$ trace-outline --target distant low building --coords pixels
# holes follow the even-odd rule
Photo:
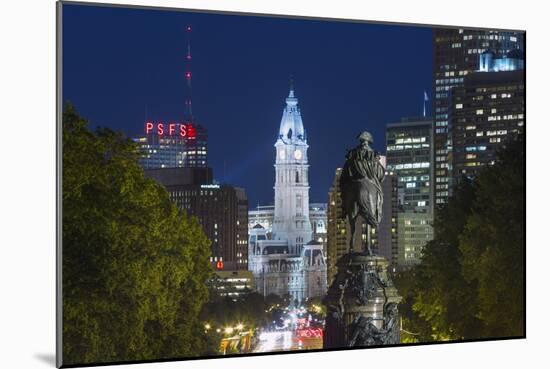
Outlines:
[[[321,244],[314,240],[307,243],[299,254],[291,253],[288,244],[285,240],[274,240],[268,237],[265,229],[258,223],[250,233],[249,268],[253,273],[255,290],[264,295],[275,294],[281,296],[289,295],[297,301],[313,297],[322,297],[326,292],[326,262]]]
[[[326,251],[327,231],[327,203],[310,203],[309,208],[309,215],[313,237],[316,241],[322,244]],[[266,229],[268,236],[271,236],[272,232],[274,213],[275,209],[274,205],[260,206],[259,204],[256,208],[249,210],[248,214],[249,224],[248,222],[249,231],[253,229],[253,227],[259,224]]]
[[[252,273],[247,270],[216,270],[214,273],[214,277],[210,284],[216,294],[221,297],[226,297],[237,298],[254,291],[254,282]]]

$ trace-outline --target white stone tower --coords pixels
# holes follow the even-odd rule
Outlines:
[[[273,240],[288,240],[290,254],[300,254],[304,245],[311,241],[312,231],[309,215],[309,194],[307,150],[308,148],[306,135],[298,105],[298,100],[294,95],[294,89],[291,81],[290,90],[282,116],[278,138],[275,144],[276,152],[275,168],[276,176],[274,189],[275,193],[275,206],[273,224]]]

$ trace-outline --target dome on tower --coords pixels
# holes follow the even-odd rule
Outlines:
[[[286,106],[284,109],[280,125],[279,136],[277,137],[285,143],[294,143],[298,141],[306,142],[306,136],[298,104],[298,100],[295,96],[293,86],[291,85],[288,97],[286,99]]]

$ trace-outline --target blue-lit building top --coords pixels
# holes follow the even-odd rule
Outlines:
[[[519,49],[511,50],[505,55],[497,55],[494,51],[489,49],[484,52],[480,55],[479,68],[479,72],[499,72],[520,70],[524,70],[524,57],[523,52]]]
[[[452,94],[454,89],[462,87],[470,74],[487,74],[482,72],[509,71],[509,69],[522,67],[525,59],[518,56],[525,47],[525,33],[521,31],[488,30],[436,27],[433,31],[434,50],[433,69],[433,95],[434,135],[434,177],[437,187],[434,194],[436,206],[444,204],[452,193],[452,151],[453,147],[452,136],[452,115],[453,103]],[[480,57],[490,49],[491,54]]]

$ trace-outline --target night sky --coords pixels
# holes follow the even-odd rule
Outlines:
[[[81,115],[90,120],[92,126],[104,126],[123,131],[129,137],[143,134],[145,121],[182,121],[185,96],[184,60],[186,50],[186,24],[193,26],[193,113],[197,121],[208,129],[208,160],[218,181],[246,188],[251,207],[273,203],[275,142],[292,74],[309,145],[310,202],[326,202],[336,167],[342,166],[346,150],[356,145],[356,135],[365,129],[373,133],[377,151],[385,152],[385,125],[407,116],[422,115],[423,91],[431,93],[432,63],[432,29],[418,27],[212,14],[72,5],[63,5],[63,100],[72,102]]]

